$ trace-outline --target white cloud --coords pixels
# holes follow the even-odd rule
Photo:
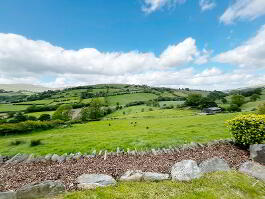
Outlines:
[[[216,7],[216,5],[215,1],[209,0],[200,0],[199,4],[202,11],[210,10]]]
[[[28,73],[49,73],[62,74],[67,73],[78,74],[89,73],[94,74],[117,75],[129,73],[139,73],[147,71],[165,69],[168,67],[174,67],[193,62],[201,53],[196,46],[196,40],[189,38],[178,44],[170,46],[158,56],[151,52],[145,53],[134,51],[125,53],[123,52],[101,52],[93,48],[88,48],[77,50],[66,50],[60,47],[54,46],[46,41],[36,41],[30,40],[22,36],[13,34],[6,34],[0,33],[0,71],[10,72],[11,73],[15,71],[17,74]]]
[[[263,25],[256,35],[252,38],[245,42],[241,45],[233,49],[226,52],[220,54],[215,57],[214,60],[223,63],[232,64],[240,67],[249,68],[265,68],[265,25]]]
[[[144,12],[148,14],[149,14],[164,7],[168,7],[169,8],[174,7],[177,3],[182,4],[180,3],[185,3],[186,0],[143,0],[144,6],[143,4],[142,11]]]
[[[236,0],[235,3],[228,7],[224,13],[220,18],[220,22],[224,23],[225,24],[230,24],[234,23],[234,21],[238,19],[245,20],[252,20],[265,14],[265,1],[263,0]]]

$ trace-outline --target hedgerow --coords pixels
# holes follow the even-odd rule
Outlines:
[[[54,128],[60,125],[64,124],[64,122],[59,120],[55,120],[51,121],[28,121],[17,123],[11,123],[1,124],[0,127],[0,135],[19,134],[29,132],[36,130],[45,130]]]
[[[249,115],[241,115],[236,117],[228,122],[228,125],[236,142],[241,145],[246,146],[248,146],[252,144],[260,144],[264,142],[265,140],[265,115],[247,114]]]

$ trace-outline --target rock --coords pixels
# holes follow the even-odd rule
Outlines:
[[[151,149],[152,154],[154,155],[158,155],[157,151],[155,149]]]
[[[146,181],[157,181],[168,180],[169,178],[169,174],[165,174],[152,172],[144,172],[143,176],[143,180]]]
[[[262,166],[261,164],[253,162],[251,162],[249,161],[244,163],[240,166],[239,171],[243,173],[244,173],[261,180],[265,181],[265,166]]]
[[[102,174],[83,174],[77,178],[78,186],[79,189],[93,189],[97,187],[102,187],[106,186],[115,185],[116,183],[115,179],[111,176],[106,175]]]
[[[109,153],[105,150],[104,156],[104,160],[108,159],[107,158],[107,154]]]
[[[59,155],[58,161],[59,163],[63,163],[66,159],[66,156],[64,155],[60,156]]]
[[[59,160],[60,156],[56,154],[53,154],[51,158],[51,159],[53,162],[57,162]]]
[[[34,154],[30,154],[26,160],[25,159],[25,163],[30,163],[34,162],[35,158]]]
[[[16,194],[16,192],[10,191],[8,192],[0,192],[0,199],[17,199]]]
[[[16,164],[22,162],[28,158],[28,155],[24,154],[20,154],[20,153],[16,155],[10,159],[5,163],[10,164],[8,163]]]
[[[93,150],[92,155],[95,156],[96,156],[96,150]]]
[[[130,170],[128,171],[123,175],[120,177],[120,181],[141,181],[143,178],[144,173],[142,171],[138,170],[134,171]]]
[[[37,184],[30,184],[25,186],[18,190],[17,191],[17,199],[34,199],[43,198],[49,196],[54,196],[63,193],[65,190],[65,186],[59,181],[47,181]]]
[[[207,173],[219,171],[226,171],[230,170],[230,168],[228,164],[223,160],[217,157],[214,157],[214,158],[203,161],[199,166],[201,170],[202,173]]]
[[[2,156],[0,156],[0,164],[3,163],[4,163],[4,157]]]
[[[265,144],[253,144],[255,145],[251,145],[250,148],[250,158],[254,161],[261,163],[261,164],[265,164]]]
[[[46,161],[50,161],[52,157],[52,154],[47,154],[45,157]]]
[[[184,181],[188,181],[193,179],[200,178],[202,175],[201,171],[196,162],[192,160],[184,160],[182,161],[177,163],[172,167],[171,172],[172,180],[177,181],[177,180]]]
[[[78,160],[82,157],[82,154],[80,152],[76,153],[73,157],[73,159]]]

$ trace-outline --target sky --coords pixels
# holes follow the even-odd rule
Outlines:
[[[40,85],[53,88],[108,83],[145,84],[151,86],[159,86],[175,88],[185,88],[211,90],[223,90],[261,85],[265,85],[265,0],[93,0],[0,0],[0,84],[21,83]]]

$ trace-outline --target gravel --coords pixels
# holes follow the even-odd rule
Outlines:
[[[60,163],[51,161],[47,162],[31,163],[27,164],[21,163],[13,165],[0,164],[0,191],[16,190],[27,184],[33,183],[37,183],[48,180],[61,180],[66,186],[66,190],[73,190],[77,189],[77,185],[76,181],[77,177],[85,173],[88,174],[105,174],[110,175],[117,179],[128,170],[140,170],[144,172],[149,172],[170,173],[171,167],[177,162],[188,159],[197,161],[198,164],[207,159],[217,157],[224,159],[229,165],[232,168],[238,169],[240,165],[249,160],[249,152],[231,144],[216,144],[216,145],[200,147],[195,149],[187,149],[176,152],[176,151],[169,154],[159,154],[155,155],[151,153],[142,155],[109,155],[105,161],[104,159],[104,155],[93,157],[70,160]]]

